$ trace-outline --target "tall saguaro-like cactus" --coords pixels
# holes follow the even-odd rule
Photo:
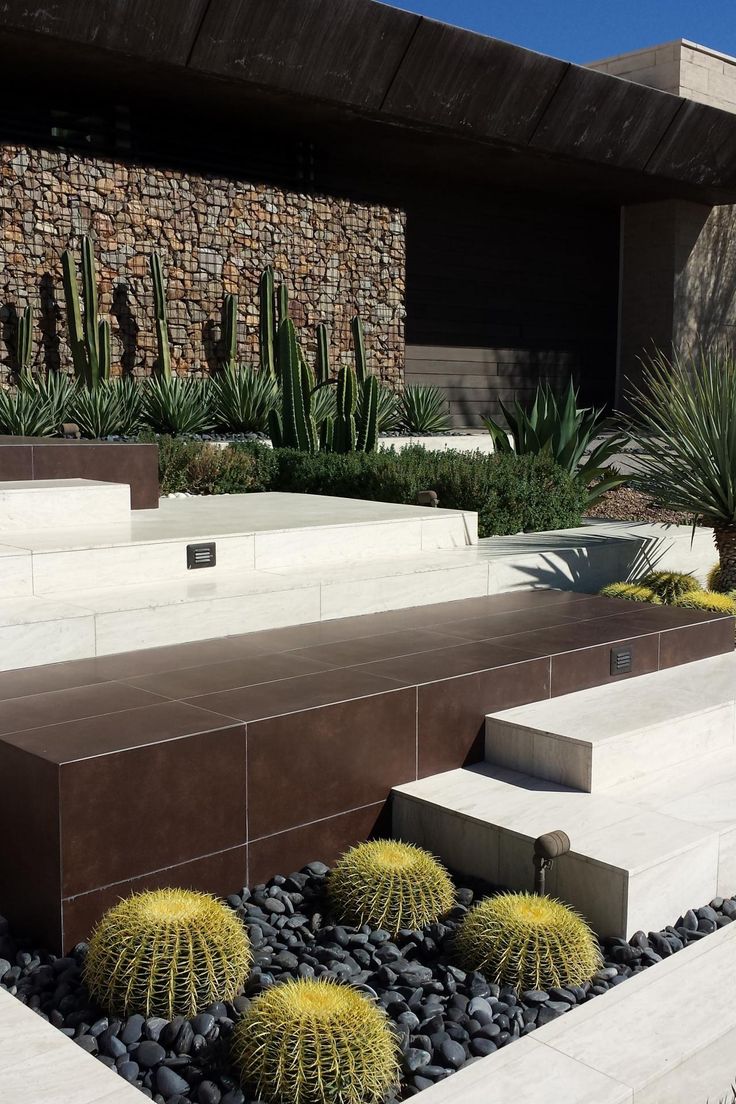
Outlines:
[[[99,319],[96,274],[93,249],[90,239],[85,234],[81,241],[82,260],[81,265],[84,318],[82,315],[74,254],[68,249],[62,253],[63,284],[65,297],[70,344],[75,373],[93,391],[101,381],[109,379],[111,367],[111,334],[109,321]]]
[[[260,366],[262,371],[267,371],[271,376],[276,377],[276,343],[274,274],[271,266],[267,266],[263,271],[259,283],[259,332]]]
[[[284,447],[313,452],[317,450],[317,433],[311,410],[312,391],[314,386],[314,379],[300,349],[293,321],[287,316],[279,325],[278,360],[280,368],[282,397],[281,412],[273,411],[270,420],[271,437],[276,447]]]
[[[237,294],[227,293],[224,298],[223,309],[222,342],[226,369],[233,372],[237,370],[237,326],[238,298]]]
[[[30,372],[32,357],[32,314],[30,305],[27,305],[19,316],[17,323],[16,346],[16,358],[19,371],[21,375],[26,374]]]
[[[172,375],[166,299],[166,291],[161,260],[159,254],[155,252],[150,256],[150,267],[153,284],[155,322],[158,354],[156,364],[157,371],[164,379],[170,379]]]

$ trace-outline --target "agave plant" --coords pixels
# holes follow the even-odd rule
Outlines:
[[[401,425],[401,413],[399,403],[399,396],[386,384],[379,383],[377,399],[377,431],[379,435],[396,431]],[[363,399],[361,394],[358,403],[357,418],[360,423],[363,417],[362,413]]]
[[[702,348],[692,355],[668,357],[660,352],[651,357],[644,366],[641,386],[635,387],[629,397],[633,411],[626,421],[627,427],[643,450],[637,461],[635,484],[667,508],[693,515],[694,524],[701,520],[713,528],[720,561],[722,590],[736,590],[736,358],[732,349]]]
[[[412,434],[426,434],[441,433],[448,428],[449,416],[448,407],[445,395],[438,386],[411,385],[406,387],[399,399],[400,421],[404,428]]]
[[[38,376],[33,374],[29,371],[23,371],[20,376],[18,382],[18,391],[29,396],[38,395],[42,402],[48,408],[50,420],[54,423],[54,432],[58,432],[63,422],[67,420],[70,405],[75,388],[68,376],[57,371]]]
[[[275,409],[278,402],[278,386],[275,377],[263,370],[257,371],[245,364],[234,368],[228,366],[215,379],[213,385],[213,404],[215,421],[231,432],[262,432],[267,429],[270,412]]]
[[[83,385],[75,387],[69,406],[70,417],[79,427],[82,437],[96,439],[112,436],[133,436],[140,426],[142,414],[142,396],[139,388],[131,379],[116,379],[108,381],[101,380],[94,391]]]
[[[0,433],[12,435],[34,437],[44,437],[53,436],[58,432],[59,424],[54,410],[38,390],[20,389],[15,393],[0,389]]]
[[[560,401],[548,383],[538,385],[532,408],[526,411],[517,399],[511,408],[500,402],[508,430],[490,417],[482,419],[493,439],[497,451],[518,454],[548,452],[554,461],[586,488],[588,508],[606,493],[628,481],[628,477],[607,466],[607,462],[627,444],[627,435],[619,431],[607,435],[596,443],[595,438],[601,434],[604,412],[593,408],[581,408],[578,404],[578,392],[571,379],[564,399]]]
[[[143,412],[145,421],[157,432],[177,436],[207,432],[212,429],[214,422],[212,407],[211,385],[208,381],[184,377],[165,377],[151,377],[146,382],[143,397]]]

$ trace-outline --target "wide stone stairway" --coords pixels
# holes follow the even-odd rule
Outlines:
[[[548,891],[577,906],[599,933],[629,937],[636,929],[658,930],[693,905],[736,892],[736,655],[731,653],[487,715],[483,762],[397,787],[394,792],[393,826],[397,835],[432,848],[455,868],[518,889],[533,888],[533,839],[560,828],[570,836],[572,851],[555,862],[547,878]]]

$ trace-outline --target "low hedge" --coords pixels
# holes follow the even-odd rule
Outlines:
[[[200,442],[159,438],[161,492],[187,491],[198,494],[255,492],[264,490],[315,494],[414,504],[419,491],[436,490],[440,507],[477,511],[481,536],[574,527],[581,523],[586,496],[574,480],[545,454],[520,456],[426,450],[421,445],[400,451],[340,454],[324,453],[312,454],[284,449],[273,450],[255,443],[236,443],[220,451]]]

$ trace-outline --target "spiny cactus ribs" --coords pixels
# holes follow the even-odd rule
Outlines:
[[[662,603],[662,599],[650,588],[640,584],[625,582],[615,582],[605,586],[599,591],[600,595],[606,597],[624,599],[632,601],[646,602],[657,605]]]
[[[466,968],[479,970],[495,983],[512,985],[520,992],[580,984],[591,979],[602,963],[598,942],[585,921],[571,908],[552,898],[526,893],[506,893],[483,900],[468,913],[458,930],[456,948],[459,960]]]
[[[671,604],[677,599],[690,592],[700,590],[699,582],[689,573],[660,571],[653,571],[640,580],[640,585],[650,588],[665,604]]]
[[[244,1085],[269,1104],[378,1104],[398,1082],[398,1045],[383,1011],[357,990],[329,980],[302,979],[272,986],[256,998],[234,1032],[233,1055],[241,1073]]]
[[[176,1015],[192,1016],[213,1002],[232,999],[245,982],[251,963],[250,944],[242,922],[234,912],[216,898],[202,893],[179,889],[162,889],[130,896],[108,910],[92,933],[85,968],[85,980],[91,994],[106,1008],[121,1015],[133,1013],[170,1018]]]
[[[328,897],[332,910],[342,921],[359,926],[365,924],[384,929],[393,935],[403,929],[419,929],[437,920],[451,909],[455,900],[455,891],[447,871],[430,853],[418,847],[393,840],[376,840],[357,845],[344,854],[336,864],[328,882]]]

